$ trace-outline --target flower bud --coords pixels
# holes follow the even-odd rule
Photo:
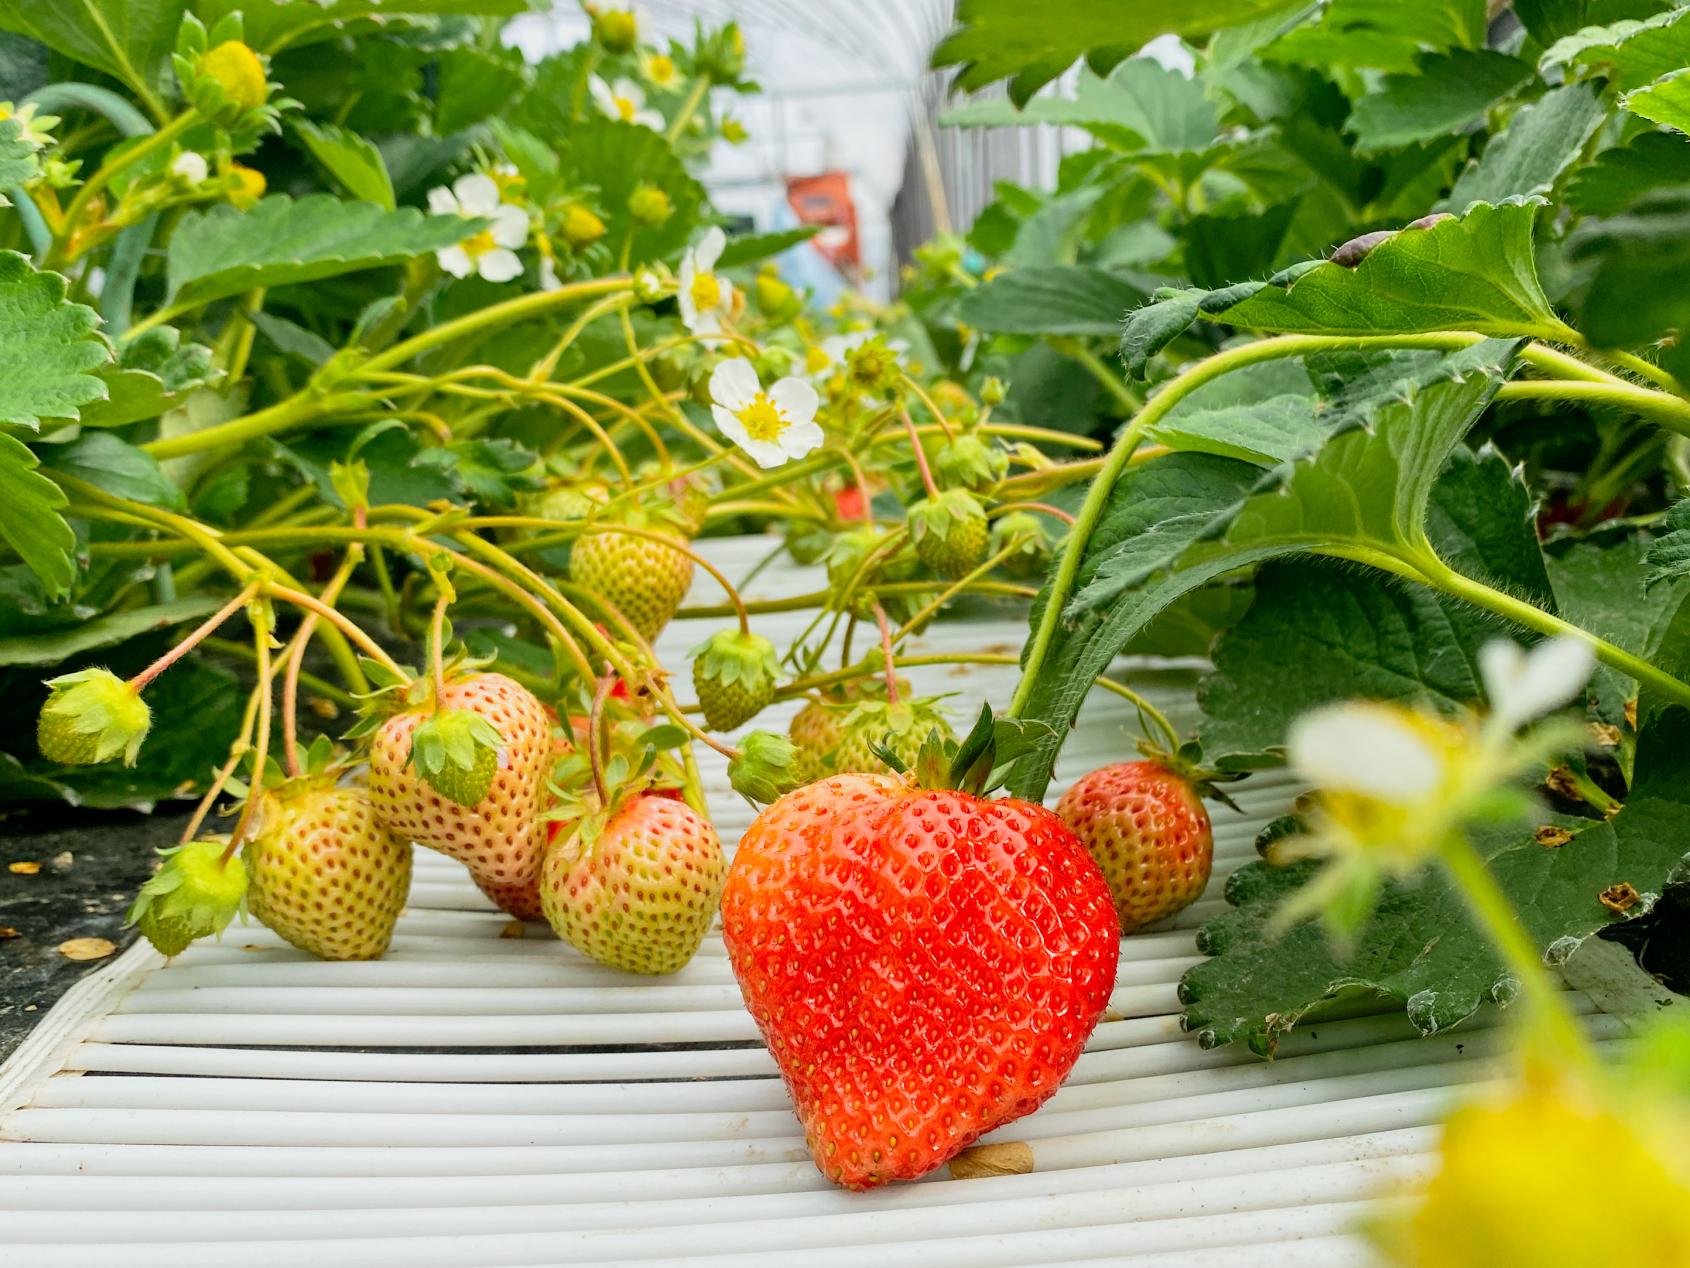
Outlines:
[[[263,65],[254,51],[240,40],[230,40],[216,46],[202,56],[198,68],[201,74],[216,84],[229,104],[240,111],[251,110],[264,104],[269,94],[269,86]]]
[[[592,26],[593,37],[605,51],[614,54],[626,54],[636,47],[638,40],[638,23],[636,15],[632,10],[609,9],[601,12],[594,18]]]
[[[635,222],[641,226],[652,228],[662,225],[673,213],[673,205],[667,193],[659,188],[646,183],[635,188],[628,200],[628,211]]]
[[[564,214],[562,225],[562,235],[572,248],[580,250],[590,246],[604,236],[606,227],[602,219],[590,209],[580,204],[572,204]]]

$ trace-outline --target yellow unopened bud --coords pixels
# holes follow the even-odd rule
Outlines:
[[[217,84],[230,104],[241,110],[250,110],[264,104],[270,92],[265,70],[256,53],[239,40],[230,40],[212,48],[201,57],[199,71]]]
[[[673,205],[666,192],[654,186],[642,184],[635,189],[628,199],[628,211],[637,224],[647,227],[655,227],[667,220],[673,211]]]
[[[266,178],[260,171],[237,163],[231,163],[228,170],[229,187],[228,196],[230,203],[241,209],[249,209],[263,197],[267,188]]]
[[[562,235],[572,248],[579,250],[590,246],[604,236],[607,228],[601,218],[588,208],[579,204],[573,204],[564,214],[562,225]]]
[[[638,25],[636,15],[630,10],[607,10],[597,15],[593,22],[593,36],[607,52],[614,54],[624,54],[633,50],[638,40]]]
[[[738,145],[749,139],[749,134],[743,124],[735,118],[728,118],[721,123],[721,136],[731,144]]]

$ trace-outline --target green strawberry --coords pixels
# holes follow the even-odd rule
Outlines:
[[[572,547],[569,566],[571,579],[622,614],[646,640],[653,639],[672,618],[691,585],[694,561],[683,552],[646,537],[606,531],[581,536]],[[672,533],[665,533],[679,544],[681,539]],[[630,523],[637,527],[646,527],[643,521]]]
[[[227,839],[206,838],[159,851],[165,860],[163,866],[143,884],[125,922],[136,927],[163,956],[176,956],[198,938],[221,933],[242,905],[249,885],[245,866],[239,856],[225,858]]]
[[[699,947],[714,917],[727,867],[713,825],[680,800],[648,791],[625,799],[606,819],[591,814],[547,847],[541,870],[541,902],[548,921],[561,938],[597,961],[638,974],[668,974],[682,969]]]
[[[47,680],[52,692],[40,712],[37,725],[37,746],[46,759],[65,765],[88,765],[108,762],[121,753],[125,764],[132,767],[150,727],[150,709],[135,689],[107,669],[91,668]]]
[[[694,683],[706,722],[712,730],[725,731],[735,729],[763,710],[773,699],[779,667],[776,649],[768,639],[745,630],[722,630],[692,650]]]
[[[891,769],[875,750],[878,746],[889,750],[908,768],[914,768],[923,745],[935,730],[943,740],[955,739],[954,733],[935,698],[901,699],[893,705],[882,700],[866,700],[856,705],[844,719],[833,765],[838,772],[887,773]]]
[[[909,510],[908,523],[918,557],[929,568],[945,577],[961,578],[984,562],[989,548],[990,528],[984,509],[977,498],[966,490],[954,489],[922,500]]]
[[[492,723],[480,713],[466,708],[440,709],[417,727],[412,736],[410,760],[424,780],[441,795],[462,806],[475,806],[486,798],[496,774],[502,737]]]
[[[842,701],[814,698],[807,701],[794,716],[789,726],[789,737],[796,749],[796,761],[802,783],[809,783],[835,772],[833,760],[841,738],[841,722],[848,708]]]
[[[366,788],[335,785],[330,777],[290,781],[278,789],[254,793],[264,799],[256,809],[256,828],[244,848],[249,881],[248,904],[253,915],[293,945],[329,961],[378,958],[386,949],[408,894],[412,869],[411,845],[389,833],[377,818]]]

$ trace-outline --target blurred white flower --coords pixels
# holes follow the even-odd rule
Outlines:
[[[206,159],[195,151],[187,150],[179,154],[171,163],[169,169],[170,173],[190,186],[196,186],[206,181],[210,172]]]
[[[488,175],[477,173],[461,176],[450,189],[440,186],[428,192],[428,208],[435,214],[490,219],[492,224],[458,244],[436,252],[441,268],[460,279],[475,274],[490,282],[506,282],[520,275],[523,266],[514,250],[526,243],[530,219],[521,208],[500,201],[499,185]]]
[[[660,112],[647,107],[644,91],[630,79],[620,78],[608,85],[601,77],[595,76],[590,79],[590,91],[599,108],[611,118],[647,127],[662,132],[666,122]]]
[[[673,58],[667,54],[654,50],[648,50],[640,56],[640,74],[655,88],[666,91],[671,91],[679,87],[683,78]]]
[[[1443,777],[1443,762],[1409,715],[1400,709],[1359,701],[1349,701],[1318,707],[1300,716],[1288,731],[1287,750],[1290,765],[1300,775],[1320,789],[1358,794],[1405,806],[1433,793]]]
[[[1595,653],[1586,641],[1563,634],[1543,641],[1527,651],[1509,639],[1492,640],[1481,647],[1478,658],[1494,725],[1511,731],[1571,702],[1587,682],[1595,665]]]
[[[747,452],[760,468],[776,468],[791,459],[804,457],[824,442],[822,429],[813,420],[820,402],[813,386],[796,377],[781,378],[765,393],[754,368],[745,360],[736,358],[724,361],[716,367],[709,382],[713,416],[720,431]]]
[[[700,336],[706,347],[721,344],[722,319],[733,309],[734,289],[731,282],[717,276],[714,267],[725,246],[725,235],[720,227],[711,227],[683,258],[680,271],[678,299],[682,320],[687,329]]]

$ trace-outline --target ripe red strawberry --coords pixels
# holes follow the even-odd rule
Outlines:
[[[1186,778],[1154,760],[1138,760],[1104,766],[1079,779],[1058,802],[1057,814],[1088,850],[1107,880],[1124,933],[1183,910],[1201,895],[1211,872],[1213,845],[1210,821],[1200,797]]]
[[[559,936],[584,953],[608,965],[641,974],[668,974],[685,967],[702,941],[716,912],[726,867],[718,839],[710,822],[673,796],[639,792],[614,806],[607,821],[592,815],[559,836],[545,852],[540,891],[544,913]]]
[[[1119,930],[1106,887],[1093,862],[1053,813],[1027,802],[917,787],[902,777],[845,774],[788,794],[760,814],[737,847],[722,900],[724,937],[742,994],[787,1082],[817,1167],[841,1186],[858,1189],[921,1176],[950,1159],[981,1135],[1037,1109],[1064,1080],[1108,1002],[1116,974]]]
[[[383,824],[394,834],[464,861],[478,881],[501,886],[530,882],[537,869],[540,839],[534,830],[544,778],[553,753],[549,720],[539,700],[521,685],[498,673],[469,674],[446,683],[442,704],[448,709],[474,711],[491,724],[500,737],[497,768],[484,799],[472,806],[463,806],[439,794],[409,763],[414,731],[435,712],[431,701],[387,719],[374,734],[370,754],[369,795]]]
[[[673,616],[690,587],[694,570],[693,560],[683,552],[646,537],[610,531],[588,533],[576,540],[571,550],[569,570],[571,579],[619,611],[647,641],[655,637]],[[642,524],[636,525],[665,533],[678,543],[681,536],[659,524]]]
[[[377,958],[386,950],[408,894],[412,868],[411,845],[387,832],[378,820],[365,788],[335,785],[332,776],[295,781],[274,790],[259,792],[253,832],[242,849],[248,880],[246,903],[254,916],[292,944],[328,961]]]

